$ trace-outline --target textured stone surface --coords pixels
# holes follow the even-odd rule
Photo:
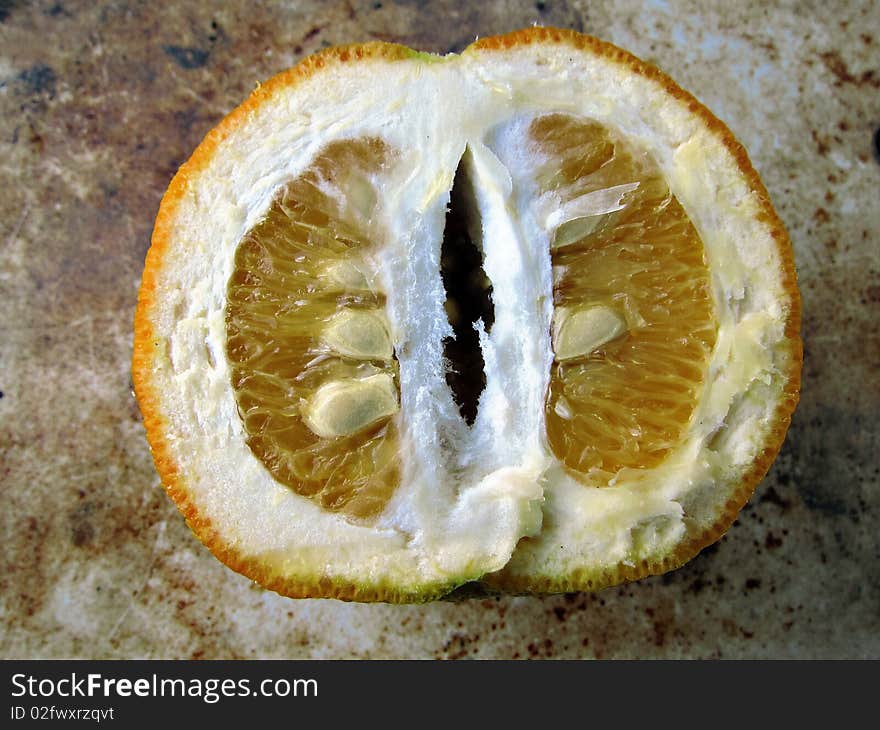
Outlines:
[[[698,2],[479,2],[346,2],[273,3],[23,2],[0,2],[0,326],[0,518],[4,545],[0,562],[0,657],[877,657],[880,653],[880,562],[878,558],[880,363],[880,215],[877,203],[880,169],[871,142],[880,121],[880,16],[870,2],[804,3],[726,3],[709,10]],[[282,599],[228,570],[195,540],[158,484],[130,389],[131,323],[142,266],[160,196],[175,170],[207,131],[260,81],[324,45],[377,38],[442,52],[460,49],[473,39],[537,22],[576,28],[613,41],[663,68],[725,120],[747,146],[793,238],[804,300],[805,374],[802,402],[780,459],[726,538],[674,574],[591,595],[481,600],[402,607]]]

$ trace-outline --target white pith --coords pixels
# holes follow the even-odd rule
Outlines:
[[[153,375],[170,428],[169,447],[197,508],[237,551],[272,566],[278,573],[306,579],[325,575],[341,581],[411,586],[468,580],[505,567],[514,573],[562,575],[581,565],[596,570],[668,553],[686,532],[685,518],[698,522],[715,513],[719,497],[753,462],[780,397],[786,302],[776,247],[768,228],[754,219],[760,206],[723,142],[653,80],[633,74],[603,58],[565,46],[533,47],[508,52],[470,53],[431,62],[420,59],[332,66],[294,87],[282,89],[221,143],[208,166],[192,181],[174,220],[167,266],[161,271],[154,326],[168,346],[156,360]],[[397,153],[394,162],[376,176],[383,193],[375,225],[386,244],[372,264],[388,297],[387,315],[400,371],[400,428],[404,481],[375,525],[356,525],[277,484],[249,450],[235,405],[225,353],[224,298],[238,241],[261,218],[278,188],[302,172],[328,141],[378,135]],[[529,159],[522,143],[522,127],[535,113],[568,112],[604,123],[653,156],[702,237],[710,266],[719,331],[706,385],[683,443],[658,469],[621,472],[610,489],[586,486],[566,474],[545,444],[543,407],[551,360],[552,286],[549,249],[557,226],[600,207],[613,211],[620,195],[576,203],[570,211],[548,210],[528,184]],[[445,380],[442,339],[450,334],[438,264],[445,214],[455,170],[463,156],[473,182],[483,229],[484,269],[492,283],[495,324],[481,339],[487,382],[472,429],[462,421]]]

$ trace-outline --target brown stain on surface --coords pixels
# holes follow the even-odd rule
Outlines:
[[[868,69],[858,74],[853,74],[838,51],[833,50],[819,54],[827,69],[836,77],[835,86],[840,86],[846,84],[851,84],[859,87],[880,88],[880,73],[875,69]]]

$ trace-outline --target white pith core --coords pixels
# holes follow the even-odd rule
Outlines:
[[[609,61],[560,46],[484,56],[473,54],[436,61],[374,62],[328,69],[254,111],[246,125],[233,131],[181,202],[169,256],[179,262],[163,271],[155,326],[168,347],[155,361],[155,378],[170,397],[164,414],[174,435],[168,442],[200,512],[241,552],[273,565],[283,574],[405,586],[464,581],[498,569],[556,575],[585,564],[592,569],[635,562],[669,550],[685,534],[685,503],[693,521],[709,513],[717,497],[710,486],[734,481],[754,457],[781,391],[778,373],[786,305],[770,232],[753,218],[759,202],[743,183],[734,160],[719,141],[695,122],[683,103],[669,97],[652,80],[626,74]],[[375,177],[383,193],[373,225],[387,243],[364,271],[330,271],[328,277],[343,284],[377,276],[387,297],[388,331],[399,365],[402,483],[374,526],[355,525],[274,482],[246,446],[225,360],[224,296],[238,242],[261,218],[278,188],[301,173],[329,139],[380,136],[398,157]],[[568,476],[545,444],[543,408],[551,361],[552,283],[550,244],[562,245],[560,226],[615,210],[625,190],[611,190],[563,210],[547,210],[529,185],[522,131],[535,114],[563,111],[605,123],[653,156],[700,233],[710,265],[719,331],[706,386],[683,444],[660,468],[644,473],[626,469],[609,489],[590,488]],[[439,261],[445,214],[454,173],[464,151],[482,226],[483,267],[493,286],[494,326],[479,333],[487,381],[472,428],[462,420],[445,379],[442,342],[450,333]],[[540,105],[530,99],[536,84],[541,86]],[[391,410],[386,388],[375,395]]]

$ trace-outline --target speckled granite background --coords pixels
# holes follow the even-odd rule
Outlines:
[[[461,3],[401,0],[279,3],[25,2],[1,0],[0,19],[0,515],[3,542],[0,575],[0,654],[4,657],[880,657],[880,468],[880,379],[879,166],[871,139],[880,123],[880,14],[872,1],[773,3],[623,2],[619,0]],[[195,540],[157,482],[130,387],[131,323],[142,266],[160,196],[176,169],[208,130],[262,80],[324,45],[378,38],[441,52],[460,49],[473,39],[537,22],[579,29],[610,40],[661,66],[725,120],[750,151],[793,238],[803,294],[806,361],[802,402],[778,462],[726,538],[676,573],[593,595],[483,600],[404,607],[284,600],[225,568]]]

